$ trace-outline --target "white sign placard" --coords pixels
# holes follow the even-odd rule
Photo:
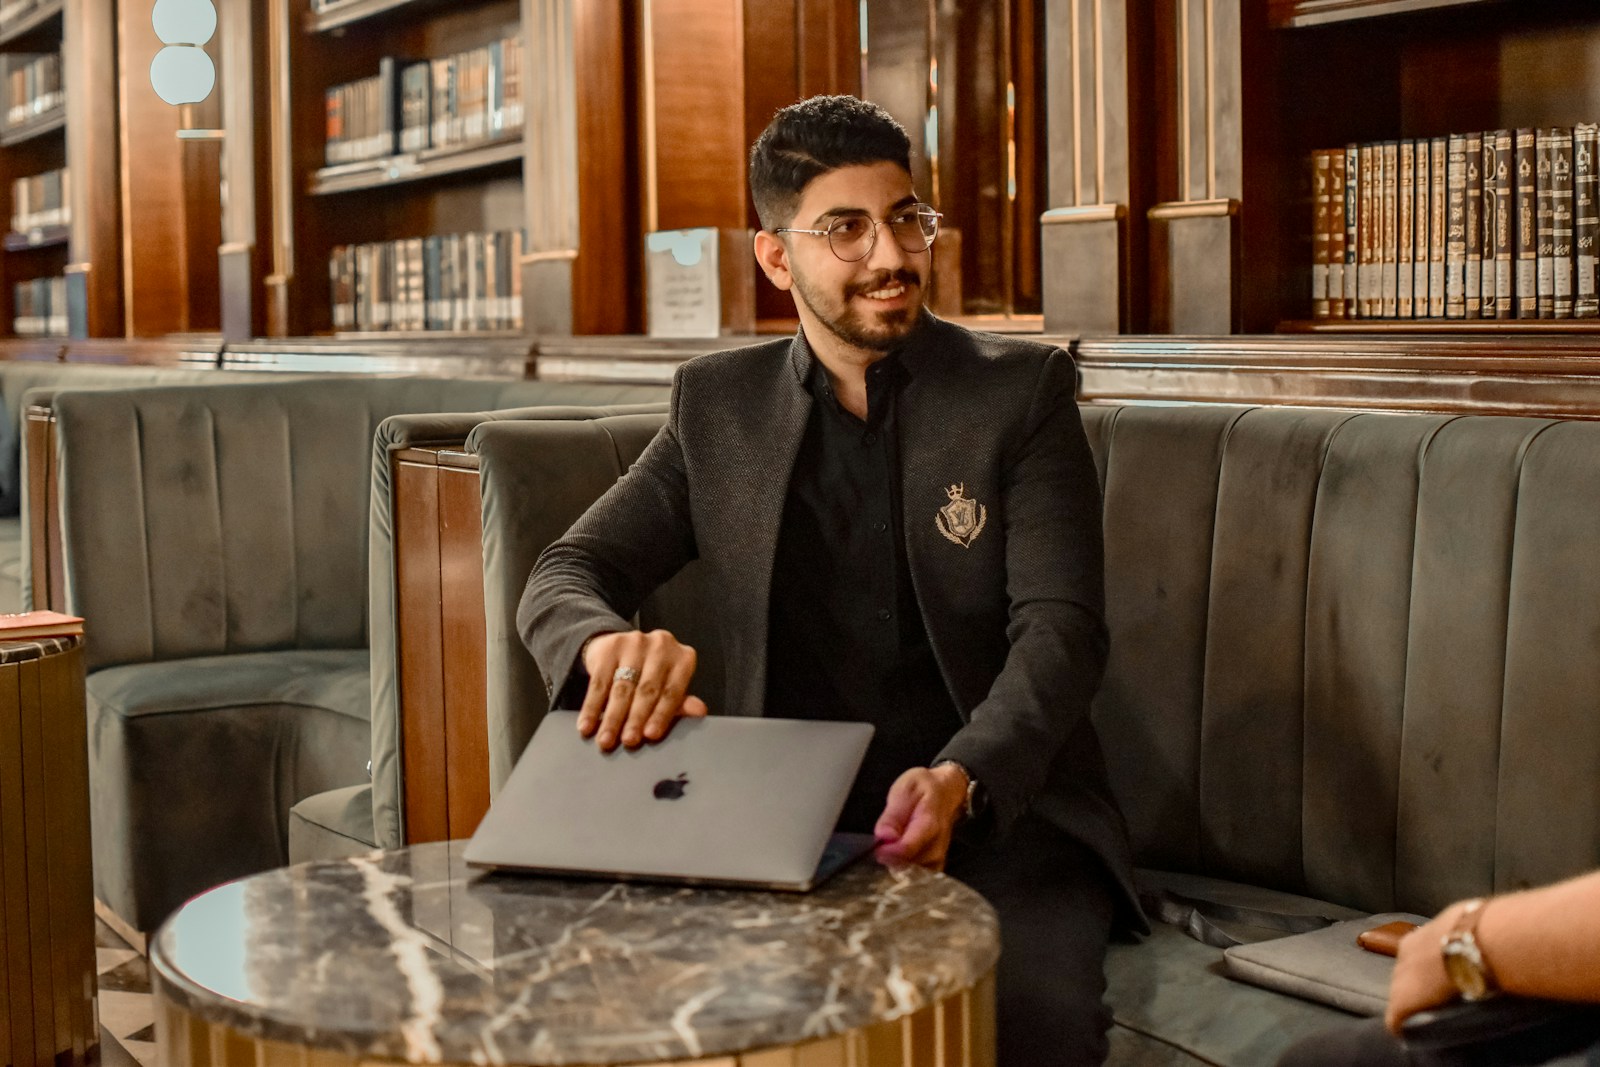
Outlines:
[[[648,305],[648,332],[651,337],[674,338],[714,338],[720,335],[721,302],[718,254],[718,231],[713,227],[684,230],[652,232],[646,236],[646,266]]]

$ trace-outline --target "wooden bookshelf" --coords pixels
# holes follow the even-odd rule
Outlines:
[[[0,49],[19,49],[33,42],[36,33],[41,41],[59,40],[62,31],[59,22],[64,10],[64,0],[44,0],[11,17],[0,21]]]
[[[521,138],[517,137],[420,151],[373,160],[320,168],[312,174],[310,194],[317,196],[377,189],[402,183],[424,181],[521,163],[524,149]]]
[[[65,127],[67,120],[67,107],[63,104],[35,116],[20,124],[0,128],[0,147],[12,147],[43,136],[59,132]]]
[[[118,165],[118,65],[115,47],[116,8],[112,0],[40,0],[0,21],[0,53],[61,53],[63,103],[16,125],[0,129],[0,219],[12,217],[13,181],[65,167],[72,172],[65,224],[40,226],[0,237],[0,337],[13,337],[15,285],[32,279],[65,277],[68,330],[79,336],[119,336],[122,332],[121,180]],[[32,347],[60,343],[49,337],[22,342]]]
[[[1271,17],[1274,26],[1285,28],[1312,26],[1341,21],[1378,18],[1393,15],[1401,15],[1441,8],[1503,2],[1503,0],[1273,0]]]
[[[387,15],[400,9],[405,9],[405,14],[410,15],[431,6],[437,6],[442,0],[341,0],[307,11],[303,23],[303,29],[310,33],[323,33],[335,31],[374,17]]]
[[[0,240],[0,245],[6,252],[21,252],[37,249],[64,246],[71,240],[71,228],[66,225],[50,225],[39,227],[35,227],[25,232],[7,232]]]

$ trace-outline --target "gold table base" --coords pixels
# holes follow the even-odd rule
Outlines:
[[[994,980],[993,971],[975,987],[899,1019],[788,1046],[764,1048],[728,1056],[633,1065],[628,1067],[995,1067]],[[209,1023],[162,996],[158,996],[156,1026],[160,1067],[357,1067],[398,1062],[372,1059],[275,1040],[253,1038],[226,1026]]]

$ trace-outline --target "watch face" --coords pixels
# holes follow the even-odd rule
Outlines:
[[[1484,999],[1489,993],[1488,986],[1480,966],[1474,957],[1477,956],[1476,946],[1452,939],[1444,945],[1443,957],[1447,973],[1452,982],[1461,993],[1463,998],[1470,1001]]]

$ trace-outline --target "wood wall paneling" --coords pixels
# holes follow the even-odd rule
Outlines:
[[[451,838],[470,837],[487,810],[489,801],[489,763],[486,710],[486,656],[487,640],[483,581],[481,509],[476,458],[443,451],[440,455],[438,498],[446,744],[449,829]],[[451,466],[452,458],[471,466]]]
[[[119,99],[123,233],[123,294],[128,337],[154,337],[187,330],[192,280],[189,272],[186,197],[200,194],[198,189],[186,189],[184,182],[184,149],[176,134],[181,127],[180,110],[162,101],[148,82],[148,69],[161,47],[146,6],[119,4],[117,27],[117,62],[125,75]]]
[[[435,454],[426,450],[405,450],[392,461],[396,581],[395,615],[397,621],[401,728],[400,735],[404,790],[404,832],[407,845],[449,838],[445,718],[441,574],[439,547],[439,477]]]
[[[121,336],[124,332],[123,247],[120,143],[118,130],[119,96],[118,16],[115,0],[64,0],[63,78],[69,88],[67,102],[66,154],[72,169],[71,205],[73,222],[68,254],[69,288],[76,288],[82,298],[85,333],[92,337]]]
[[[1140,81],[1131,68],[1144,54],[1136,51],[1125,0],[1048,0],[1044,14],[1046,78],[1040,90],[1048,102],[1047,162],[1044,169],[1047,209],[1040,218],[1039,248],[1042,259],[1041,300],[1047,330],[1066,332],[1115,332],[1128,327],[1135,288],[1142,289],[1142,271],[1137,281],[1128,250],[1132,228],[1129,223],[1134,122],[1129,104],[1130,85]]]

